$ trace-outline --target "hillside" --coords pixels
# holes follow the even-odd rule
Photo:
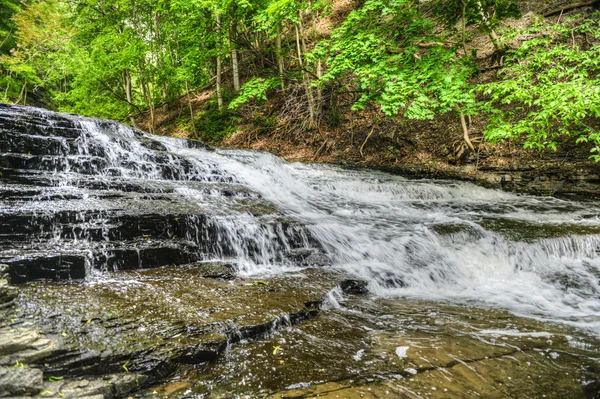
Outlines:
[[[161,3],[120,1],[67,3],[51,0],[29,4],[5,0],[13,15],[1,30],[8,33],[0,55],[0,87],[5,87],[0,101],[36,105],[58,110],[124,121],[154,133],[199,139],[216,146],[268,150],[289,160],[373,167],[420,176],[457,177],[511,190],[560,195],[597,195],[600,156],[600,15],[597,1],[434,0],[334,0],[296,2],[288,0],[243,1],[217,0],[197,4],[176,0]]]
[[[353,97],[348,93],[340,100],[339,121],[321,124],[315,129],[308,129],[290,111],[293,106],[289,92],[276,89],[269,91],[266,101],[247,105],[239,110],[214,117],[214,87],[192,94],[192,102],[198,125],[198,133],[194,134],[189,124],[187,96],[156,109],[156,131],[160,134],[201,139],[221,147],[254,149],[272,152],[290,161],[335,163],[350,166],[372,167],[415,176],[430,176],[471,180],[493,187],[544,194],[587,196],[599,194],[600,170],[596,162],[588,159],[592,145],[576,144],[576,139],[564,137],[556,149],[523,149],[523,137],[493,144],[483,139],[487,121],[486,115],[471,116],[469,123],[470,136],[476,151],[469,151],[462,138],[463,134],[458,115],[451,113],[439,114],[432,120],[408,120],[402,117],[387,118],[375,109],[352,111]],[[538,2],[522,2],[521,7],[522,18],[505,20],[507,28],[525,30],[542,14],[551,13],[542,22],[547,26],[552,26],[575,15],[591,16],[595,9],[590,5],[557,11],[562,7]],[[477,51],[476,63],[479,72],[471,79],[479,84],[498,80],[498,71],[503,68],[496,58],[493,44],[487,35],[471,28],[472,39],[467,44],[468,51]],[[524,33],[508,42],[509,49],[517,49],[529,39]],[[147,112],[138,117],[140,127],[150,129],[149,116]],[[218,129],[227,131],[221,138]],[[331,18],[323,23],[333,25]]]

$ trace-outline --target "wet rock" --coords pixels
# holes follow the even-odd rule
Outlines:
[[[43,372],[39,369],[15,367],[11,368],[4,367],[0,367],[0,397],[21,396],[35,395],[42,391],[43,384]]]
[[[6,279],[8,278],[10,266],[6,264],[0,264],[0,279]]]
[[[19,316],[42,328],[46,333],[60,336],[60,348],[48,349],[45,359],[32,361],[37,364],[44,364],[44,371],[49,375],[87,378],[122,372],[124,364],[130,373],[142,374],[148,377],[148,383],[159,381],[171,374],[183,364],[196,365],[213,361],[223,353],[227,346],[245,339],[255,339],[284,326],[295,324],[316,314],[321,298],[338,283],[321,270],[304,270],[303,275],[283,276],[265,281],[265,286],[252,284],[252,280],[206,279],[205,274],[216,273],[222,277],[233,270],[227,263],[142,270],[133,272],[123,271],[111,274],[108,283],[97,282],[91,285],[54,285],[38,284],[20,287],[24,297],[17,305],[25,310]],[[11,352],[23,356],[26,350],[41,344],[39,335],[29,332],[16,345],[13,331]],[[306,281],[312,282],[308,288],[303,285]],[[7,361],[13,361],[14,357],[7,357]]]
[[[63,254],[52,256],[40,256],[22,259],[17,258],[8,262],[10,266],[10,279],[12,284],[21,284],[41,280],[81,280],[85,278],[86,274],[86,255]]]
[[[205,262],[203,263],[192,264],[185,266],[188,268],[197,270],[200,275],[205,278],[228,280],[233,280],[236,276],[236,268],[234,265],[227,263]]]
[[[360,295],[364,295],[369,292],[368,287],[368,282],[360,280],[344,280],[340,285],[343,292],[347,294]]]
[[[104,378],[95,379],[91,378],[73,379],[62,379],[52,382],[46,382],[43,387],[45,393],[44,397],[58,397],[66,399],[75,398],[99,398],[106,399],[122,397],[143,387],[148,381],[148,377],[139,374],[131,373],[122,373],[114,375],[108,375]]]
[[[0,330],[0,356],[3,356],[29,349],[31,345],[39,339],[40,339],[40,334],[34,330],[24,329],[4,328]]]
[[[46,338],[37,331],[31,329],[6,327],[0,329],[0,365],[10,366],[15,365],[17,361],[23,364],[36,364],[42,362],[47,359],[62,353],[64,351],[60,349],[58,342],[55,340]]]
[[[8,281],[4,278],[0,278],[0,309],[4,309],[10,307],[14,302],[14,301],[18,295],[18,290],[15,288],[7,285]]]

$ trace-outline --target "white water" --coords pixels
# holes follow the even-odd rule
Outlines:
[[[226,182],[246,187],[277,206],[281,213],[306,225],[312,235],[324,248],[333,267],[343,270],[352,276],[369,281],[370,292],[380,296],[402,296],[429,300],[456,301],[503,308],[519,315],[571,324],[600,334],[600,235],[569,234],[576,227],[600,227],[599,209],[595,204],[570,202],[549,198],[522,196],[481,188],[468,183],[447,181],[411,180],[379,172],[347,170],[329,166],[288,163],[270,154],[244,151],[212,151],[192,148],[183,140],[153,137],[169,149],[168,153],[150,150],[141,144],[131,129],[116,124],[107,126],[90,119],[82,119],[81,126],[84,133],[77,143],[79,156],[88,156],[93,146],[103,147],[107,167],[97,171],[97,179],[110,179],[112,175],[124,179],[152,181],[174,187],[177,194],[191,202],[212,210],[207,201],[215,202],[216,191],[209,195],[189,187],[190,181],[214,184]],[[277,252],[286,250],[288,245],[282,232],[260,226],[258,217],[233,212],[213,218],[224,234],[218,240],[234,252],[242,272],[248,274],[281,273],[291,266],[280,261]],[[509,222],[508,230],[528,228],[519,236],[536,235],[554,238],[512,239],[481,226],[486,219]],[[77,185],[77,175],[61,173],[63,186]],[[247,242],[252,242],[260,249],[258,256],[248,257]],[[536,234],[557,226],[563,226],[561,234]],[[308,248],[308,237],[302,237]],[[169,170],[165,177],[165,164]]]
[[[535,228],[543,229],[545,225],[599,225],[598,210],[594,205],[570,202],[549,198],[522,196],[481,188],[468,183],[424,180],[411,180],[375,171],[351,171],[329,166],[288,163],[267,153],[236,151],[219,151],[212,153],[188,149],[175,140],[162,139],[172,151],[200,162],[214,162],[290,215],[308,224],[311,232],[325,246],[334,266],[368,281],[371,292],[381,296],[397,295],[430,300],[452,300],[472,302],[505,308],[519,315],[569,323],[600,333],[600,235],[568,235],[525,242],[509,241],[497,233],[483,228],[475,222],[485,216],[530,223]],[[449,234],[438,234],[434,227],[440,225],[459,226],[458,230]],[[254,265],[245,271],[251,273],[266,272],[260,265]]]

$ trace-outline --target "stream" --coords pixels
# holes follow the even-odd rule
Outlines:
[[[34,327],[70,354],[30,360],[44,372],[44,382],[52,375],[76,379],[122,374],[141,376],[132,391],[142,397],[384,398],[523,397],[594,398],[600,391],[600,204],[501,192],[458,181],[405,178],[383,172],[287,162],[268,153],[210,148],[198,142],[150,135],[114,122],[74,116],[30,108],[0,105],[0,263],[7,265],[10,284],[19,290],[16,307],[1,327],[14,330]],[[359,291],[341,290],[340,283],[351,279]],[[50,397],[65,391],[53,384]]]

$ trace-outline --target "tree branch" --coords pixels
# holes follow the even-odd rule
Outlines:
[[[579,2],[564,6],[561,7],[550,11],[543,14],[544,17],[548,17],[554,15],[567,11],[574,9],[592,5],[600,2],[600,0],[591,0],[589,1],[585,1]]]

